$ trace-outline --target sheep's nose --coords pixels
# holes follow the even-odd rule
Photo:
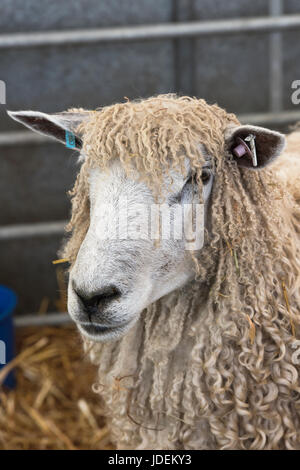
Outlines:
[[[120,291],[117,287],[113,285],[109,285],[104,287],[98,291],[96,295],[88,296],[84,294],[78,289],[74,287],[74,291],[82,303],[86,312],[89,316],[98,314],[111,302],[118,299],[121,295]]]

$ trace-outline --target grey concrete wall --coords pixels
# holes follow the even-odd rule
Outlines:
[[[169,22],[173,9],[173,0],[62,0],[1,0],[1,4],[0,29],[2,33],[6,32],[56,30],[116,26],[132,24],[149,24],[159,22]]]
[[[61,245],[61,237],[57,236],[46,237],[18,240],[2,241],[0,245],[0,256],[1,262],[0,279],[0,283],[8,286],[14,289],[18,296],[18,303],[17,312],[24,313],[37,312],[43,298],[46,297],[50,300],[49,309],[56,311],[55,300],[59,298],[60,293],[56,277],[56,267],[50,262],[58,257],[56,254]]]
[[[242,36],[230,37],[203,38],[195,41],[196,57],[196,95],[204,96],[211,102],[216,102],[231,111],[244,113],[249,112],[259,112],[267,109],[268,103],[268,55],[268,37],[259,35],[240,35]],[[195,20],[211,20],[220,18],[222,10],[222,18],[231,18],[260,16],[268,14],[268,2],[257,0],[252,1],[242,0],[238,2],[226,2],[226,9],[223,0],[216,0],[212,3],[208,0],[195,0]]]
[[[68,150],[59,144],[51,143],[40,145],[27,145],[15,147],[6,147],[1,151],[0,170],[1,204],[0,225],[23,223],[52,221],[65,219],[68,215],[69,205],[66,191],[72,187],[78,168],[76,164],[78,154]]]
[[[174,91],[206,98],[210,102],[217,102],[231,111],[243,113],[267,111],[269,106],[269,36],[256,34],[238,36],[116,44],[52,47],[0,50],[0,79],[5,81],[7,86],[7,109],[33,109],[52,112],[75,106],[91,108],[122,100],[126,97],[133,98]],[[0,34],[18,32],[42,31],[157,23],[175,21],[208,20],[268,15],[268,0],[138,0],[37,0],[0,0]],[[57,220],[68,218],[70,208],[66,192],[73,184],[77,169],[72,152],[56,144],[31,145],[0,148],[0,225]],[[28,240],[13,240],[0,244],[0,282],[14,288],[19,294],[19,313],[35,311],[44,295],[54,299],[57,295],[55,270],[51,263],[60,244],[59,237],[42,237]],[[300,78],[299,46],[300,33],[283,33],[284,77],[283,99],[285,109],[294,109],[290,101],[290,86],[292,81]],[[5,107],[0,105],[0,132],[22,129],[18,124],[8,119],[5,113]],[[299,0],[284,0],[284,13],[300,13]]]

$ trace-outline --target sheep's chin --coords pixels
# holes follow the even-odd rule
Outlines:
[[[119,339],[127,333],[137,321],[137,318],[128,322],[123,325],[107,328],[100,332],[90,332],[85,329],[81,324],[77,323],[77,327],[82,336],[87,339],[94,342],[107,342]]]

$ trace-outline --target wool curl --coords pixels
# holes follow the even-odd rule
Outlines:
[[[72,215],[68,228],[71,234],[62,254],[73,263],[89,226],[89,170],[94,167],[106,169],[110,160],[118,157],[130,176],[135,169],[153,191],[159,192],[162,176],[172,168],[184,172],[184,158],[188,158],[201,194],[201,169],[204,161],[199,142],[213,159],[215,176],[210,214],[210,228],[203,249],[193,255],[196,264],[195,279],[184,287],[159,300],[143,311],[135,326],[122,339],[106,344],[84,342],[92,360],[99,365],[99,381],[94,387],[104,400],[113,437],[119,448],[192,449],[300,449],[300,387],[299,383],[300,345],[299,335],[300,275],[299,236],[298,227],[300,211],[293,196],[273,170],[254,171],[241,168],[231,157],[223,137],[229,124],[239,125],[237,118],[218,107],[194,98],[162,95],[145,100],[117,104],[91,112],[78,129],[83,141],[83,154],[85,158],[72,191]]]

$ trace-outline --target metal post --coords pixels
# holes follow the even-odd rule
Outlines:
[[[270,34],[270,55],[269,53],[270,63],[269,65],[270,69],[269,85],[270,91],[270,112],[279,112],[282,108],[282,90],[283,88],[282,83],[283,79],[282,74],[282,34],[278,31]],[[283,9],[282,0],[269,0],[269,7],[270,15],[274,18],[278,17],[282,15]]]
[[[195,78],[195,37],[190,38],[174,38],[174,45],[175,79],[175,91],[180,94],[188,95],[192,96],[196,95]],[[194,0],[174,0],[173,5],[173,22],[181,23],[184,21],[192,21],[194,17]]]

